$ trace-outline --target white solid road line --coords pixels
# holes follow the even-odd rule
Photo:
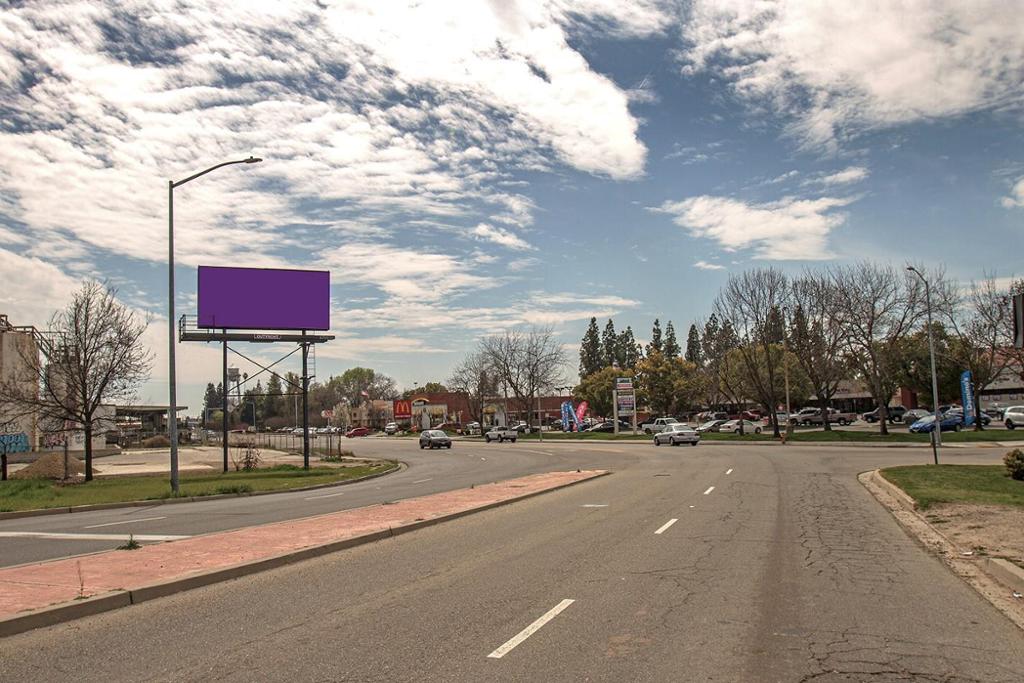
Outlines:
[[[580,507],[587,508],[603,508],[608,507],[608,504],[584,504]]]
[[[714,486],[710,486],[706,491],[704,491],[703,495],[709,495],[715,488]]]
[[[573,603],[574,599],[564,599],[557,605],[551,609],[516,635],[489,654],[487,658],[492,658],[499,659],[516,647]]]
[[[312,500],[328,498],[335,497],[342,495],[346,492],[343,491],[339,492],[314,496],[304,498],[304,500]]]
[[[419,480],[418,480],[411,482],[414,484],[423,483],[428,482],[433,480],[433,478],[427,478]]]
[[[673,524],[679,520],[676,518],[671,519],[654,532],[656,534],[661,534],[673,525]]]
[[[0,532],[0,538],[41,538],[63,540],[102,540],[125,541],[129,540],[129,534],[93,534],[71,533],[29,532],[20,532],[10,531],[8,532]],[[133,534],[132,537],[137,541],[168,541],[184,539],[190,537],[185,535],[153,535]]]
[[[152,521],[166,519],[166,516],[156,517],[144,518],[129,520],[108,523],[85,526],[82,528],[89,529],[97,528],[141,522]]]
[[[728,475],[730,475],[732,473],[733,469],[731,468],[727,470],[725,474]]]

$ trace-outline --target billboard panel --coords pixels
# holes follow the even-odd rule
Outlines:
[[[202,328],[276,330],[328,330],[330,326],[330,273],[325,271],[198,266],[198,326]]]

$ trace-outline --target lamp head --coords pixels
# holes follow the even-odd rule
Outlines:
[[[251,156],[249,158],[244,161],[244,163],[250,164],[254,163],[258,163],[264,161],[262,160],[264,159]]]

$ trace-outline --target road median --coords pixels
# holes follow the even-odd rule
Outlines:
[[[396,535],[524,499],[609,474],[602,470],[540,474],[410,499],[300,519],[216,533],[128,550],[119,550],[0,569],[0,637],[69,620],[265,570]]]

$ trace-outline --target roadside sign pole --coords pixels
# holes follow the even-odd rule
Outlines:
[[[617,435],[619,434],[619,422],[618,399],[618,391],[615,389],[613,389],[613,422],[614,434]]]

